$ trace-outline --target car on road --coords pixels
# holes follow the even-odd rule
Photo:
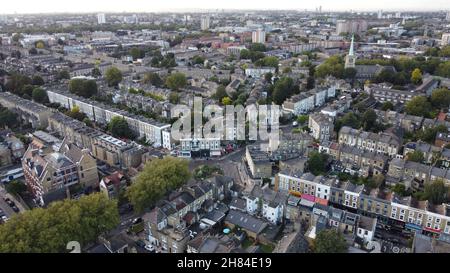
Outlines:
[[[12,206],[13,211],[17,213],[21,212],[20,211],[20,210],[17,206],[13,205],[15,206]]]
[[[146,245],[144,241],[142,240],[138,240],[137,242],[136,240],[136,245],[140,247],[145,248]]]
[[[152,245],[145,245],[145,247],[144,248],[149,251],[151,252],[155,251],[155,247]]]

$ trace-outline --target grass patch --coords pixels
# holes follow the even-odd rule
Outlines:
[[[254,244],[252,243],[254,243],[251,239],[247,238],[242,242],[242,248],[245,249],[246,249],[252,245]]]
[[[274,249],[274,246],[270,244],[260,244],[260,245],[262,252],[267,253],[272,253]]]

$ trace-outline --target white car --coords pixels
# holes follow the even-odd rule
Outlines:
[[[152,245],[146,245],[144,248],[149,251],[151,252],[155,250],[155,247]]]
[[[9,219],[7,216],[3,215],[1,218],[3,222],[7,222]]]

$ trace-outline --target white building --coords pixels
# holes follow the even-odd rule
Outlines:
[[[252,43],[260,43],[264,44],[266,40],[266,34],[264,30],[260,29],[257,30],[252,32]]]
[[[373,241],[373,240],[375,233],[377,218],[372,218],[364,216],[360,216],[357,231],[357,236],[363,239],[365,243],[367,243]]]
[[[279,224],[282,220],[284,215],[285,205],[287,198],[285,194],[280,192],[276,192],[269,188],[267,183],[263,187],[256,185],[248,196],[245,196],[246,204],[246,209],[249,214],[254,215],[260,213],[265,219],[274,224]]]
[[[245,69],[245,74],[247,77],[258,78],[262,77],[263,76],[267,73],[275,73],[276,69],[272,67],[262,67],[258,68],[249,68]]]
[[[97,16],[98,24],[105,24],[106,22],[106,17],[104,13],[99,13]]]
[[[202,16],[201,21],[201,30],[208,30],[210,27],[210,17],[208,16]]]
[[[450,33],[443,33],[442,36],[441,41],[441,45],[443,46],[450,45]]]
[[[202,153],[208,151],[210,154],[205,156],[220,156],[221,154],[220,138],[200,138],[196,139],[192,138],[186,138],[180,140],[182,156],[191,157],[193,152],[198,152]]]

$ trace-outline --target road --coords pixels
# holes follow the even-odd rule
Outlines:
[[[3,187],[4,186],[0,186],[0,208],[8,218],[9,218],[15,214],[16,214],[10,206],[5,202],[5,198],[8,198],[13,201],[18,208],[21,212],[25,211],[25,207],[15,198],[8,193],[6,191]]]

